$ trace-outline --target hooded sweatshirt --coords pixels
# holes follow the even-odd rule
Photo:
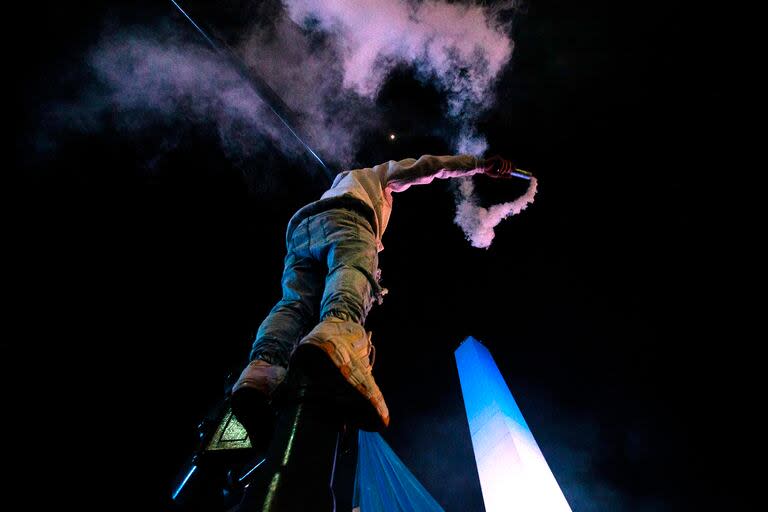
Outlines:
[[[431,183],[435,178],[444,179],[469,176],[483,172],[482,160],[470,155],[442,156],[423,155],[418,159],[410,158],[398,161],[391,160],[373,167],[340,172],[335,178],[331,187],[319,199],[303,207],[290,219],[287,230],[287,240],[289,240],[295,228],[303,219],[323,211],[335,208],[350,207],[364,213],[371,223],[376,238],[378,252],[382,251],[384,247],[381,241],[391,214],[393,198],[391,193],[404,191],[411,186]]]

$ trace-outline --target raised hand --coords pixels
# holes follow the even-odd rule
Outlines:
[[[496,155],[485,159],[483,163],[484,173],[489,176],[495,178],[509,178],[514,177],[513,173],[516,169],[512,162]]]

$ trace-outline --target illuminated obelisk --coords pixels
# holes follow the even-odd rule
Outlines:
[[[461,385],[486,512],[571,512],[570,508],[492,357],[488,350],[474,338],[468,337],[455,352]]]

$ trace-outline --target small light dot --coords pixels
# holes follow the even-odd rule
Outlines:
[[[389,139],[391,140],[395,140],[396,137],[394,133],[393,133],[389,135]]]

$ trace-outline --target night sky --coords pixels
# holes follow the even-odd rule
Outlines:
[[[726,470],[736,457],[714,447],[740,429],[724,419],[736,394],[731,369],[739,357],[735,339],[719,337],[716,350],[706,343],[727,322],[715,299],[730,279],[717,269],[726,251],[716,186],[730,179],[714,171],[727,168],[734,135],[726,130],[725,73],[712,72],[714,64],[728,60],[725,49],[712,34],[719,12],[677,4],[530,0],[513,16],[514,55],[496,85],[497,104],[477,122],[491,153],[503,155],[539,177],[539,192],[533,206],[500,224],[490,250],[472,248],[453,221],[454,201],[449,183],[442,181],[397,194],[380,261],[388,297],[367,319],[377,350],[375,373],[393,418],[384,437],[446,511],[484,510],[452,351],[470,334],[491,350],[573,511],[739,510],[725,484],[737,478]],[[133,130],[118,108],[103,110],[94,126],[52,124],[49,113],[63,104],[86,109],[95,87],[83,57],[108,34],[121,30],[174,30],[197,45],[200,41],[167,2],[31,5],[19,19],[26,37],[11,64],[18,70],[9,107],[15,126],[13,182],[19,184],[10,195],[11,287],[22,333],[2,343],[8,381],[18,390],[7,408],[23,456],[17,465],[25,483],[44,488],[26,495],[32,501],[73,502],[81,509],[109,510],[123,502],[141,510],[160,510],[195,443],[196,423],[222,398],[228,377],[241,369],[260,321],[279,297],[285,226],[295,210],[319,196],[327,186],[311,160],[285,154],[269,140],[253,141],[253,151],[235,156],[221,145],[215,129],[203,119],[160,120]],[[382,122],[368,129],[354,161],[357,167],[426,154],[450,154],[450,124],[442,116],[442,94],[405,66],[393,71],[376,99]],[[234,37],[250,17],[275,15],[276,3],[232,1],[185,3],[222,38]],[[489,204],[512,199],[524,191],[525,184],[478,178],[477,191]],[[338,510],[349,510],[352,456],[339,459]]]

